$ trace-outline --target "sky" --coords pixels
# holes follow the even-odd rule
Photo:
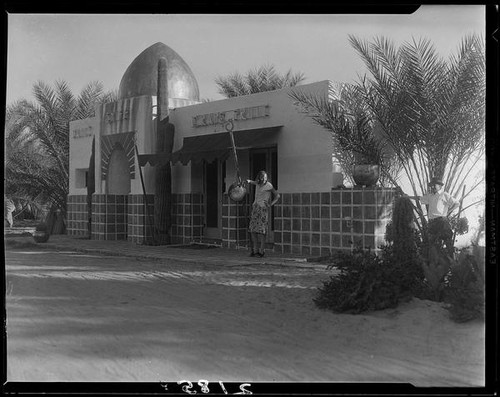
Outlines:
[[[243,73],[263,65],[274,65],[279,72],[303,72],[306,84],[328,79],[337,82],[353,82],[366,73],[366,68],[348,40],[349,33],[368,41],[377,36],[388,37],[397,45],[413,39],[429,38],[444,58],[456,52],[463,36],[475,33],[485,36],[485,7],[478,5],[426,5],[411,15],[353,14],[347,15],[323,14],[123,14],[8,14],[7,90],[7,105],[19,99],[33,99],[32,89],[37,80],[53,85],[58,80],[66,81],[76,95],[91,81],[101,81],[106,90],[117,90],[122,76],[134,58],[151,45],[161,41],[177,52],[189,65],[198,81],[201,99],[217,100],[223,98],[217,91],[215,79],[237,71]]]

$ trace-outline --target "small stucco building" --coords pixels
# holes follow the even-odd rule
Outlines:
[[[166,80],[168,85],[168,121],[174,128],[174,147],[171,155],[163,161],[171,161],[172,177],[171,223],[170,234],[172,243],[208,242],[226,247],[245,247],[249,245],[248,223],[253,199],[251,190],[241,203],[230,200],[226,190],[236,179],[236,169],[226,122],[232,120],[241,177],[254,179],[259,170],[265,170],[282,197],[273,209],[267,238],[268,246],[279,252],[306,255],[329,255],[333,250],[350,249],[355,245],[376,248],[382,243],[393,197],[392,189],[355,187],[341,189],[342,175],[337,172],[332,159],[332,138],[329,132],[313,123],[310,118],[299,112],[289,95],[292,90],[302,90],[327,97],[330,81],[324,81],[273,91],[215,101],[200,103],[198,85],[192,71],[177,53],[161,42],[147,49],[136,58],[125,72],[120,84],[118,101],[97,106],[94,117],[70,123],[70,189],[68,199],[68,234],[106,240],[123,239],[135,243],[148,243],[152,235],[155,184],[154,171],[158,163],[156,152],[157,64],[161,56],[167,60]],[[92,151],[96,190],[89,197],[87,187]],[[89,232],[89,210],[87,196],[91,205],[91,227]]]

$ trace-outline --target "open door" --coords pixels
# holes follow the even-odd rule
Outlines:
[[[225,163],[217,159],[211,162],[204,161],[203,183],[204,189],[205,222],[204,237],[208,239],[213,239],[220,240],[222,235],[221,231],[222,227],[222,195],[225,189],[224,185]]]

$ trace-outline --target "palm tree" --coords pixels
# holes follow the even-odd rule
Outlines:
[[[290,70],[284,74],[281,74],[276,71],[273,65],[265,65],[255,69],[251,70],[244,75],[236,72],[224,77],[220,76],[216,78],[215,82],[219,89],[219,93],[228,98],[232,97],[248,95],[260,92],[271,91],[288,87],[293,87],[298,85],[305,80],[303,73],[294,73]]]
[[[6,127],[5,189],[9,195],[20,198],[29,203],[48,207],[52,212],[61,211],[64,220],[66,215],[66,203],[68,192],[69,166],[69,121],[93,117],[96,103],[112,101],[116,95],[104,92],[102,84],[98,82],[91,82],[83,89],[78,97],[74,96],[66,82],[57,81],[54,88],[42,82],[37,82],[32,90],[36,101],[20,100],[8,106],[6,113]]]
[[[375,39],[373,43],[364,42],[351,36],[350,40],[370,71],[371,77],[363,87],[366,101],[383,128],[385,140],[394,150],[399,163],[403,168],[416,196],[426,191],[429,179],[435,175],[445,181],[445,190],[458,198],[467,179],[483,158],[485,147],[484,141],[485,123],[485,57],[483,40],[479,36],[471,35],[463,38],[457,53],[446,60],[439,56],[429,40],[422,40],[405,43],[398,49],[388,40],[381,38]],[[464,199],[473,192],[484,182],[484,173],[465,190]],[[425,223],[420,207],[417,207],[421,220]]]
[[[423,39],[405,43],[398,48],[386,38],[376,38],[371,42],[363,41],[353,36],[349,38],[352,45],[364,61],[369,73],[351,89],[357,93],[368,118],[380,126],[380,142],[393,153],[393,162],[402,169],[404,178],[408,181],[415,196],[419,196],[427,190],[427,184],[432,176],[442,178],[445,183],[445,190],[456,197],[460,197],[465,182],[484,158],[485,90],[485,59],[483,39],[474,35],[463,38],[457,53],[446,60],[439,55],[429,40]],[[324,123],[335,115],[328,106],[310,107],[311,103],[301,98],[296,98],[303,107],[308,106],[310,116]],[[464,198],[474,192],[484,181],[484,172],[465,191]],[[417,202],[417,210],[420,219],[419,226],[426,224],[422,210]],[[353,114],[361,105],[344,109],[344,114]],[[399,185],[400,179],[392,177],[392,181],[395,186]],[[337,135],[338,131],[332,127],[325,127]]]
[[[338,162],[345,176],[354,184],[353,169],[356,164],[365,164],[380,165],[380,181],[383,186],[397,179],[400,169],[399,165],[393,161],[393,155],[383,143],[380,138],[379,125],[363,98],[363,94],[357,85],[337,83],[339,84],[330,84],[328,96],[319,96],[315,94],[305,93],[300,90],[294,90],[289,95],[295,102],[297,107],[317,124],[331,132],[333,143],[333,155]]]

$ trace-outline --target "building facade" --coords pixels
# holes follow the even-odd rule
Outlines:
[[[89,216],[91,220],[90,238],[95,239],[121,239],[136,243],[148,243],[153,237],[154,212],[155,168],[160,160],[172,163],[171,243],[211,242],[227,247],[245,247],[249,245],[248,224],[253,196],[252,190],[241,203],[230,200],[226,189],[238,179],[226,122],[232,121],[241,177],[254,179],[259,170],[266,170],[273,184],[281,194],[281,200],[273,207],[267,242],[276,252],[316,256],[323,256],[337,250],[347,250],[359,245],[376,249],[382,242],[393,201],[393,190],[376,187],[340,188],[342,177],[332,164],[332,139],[329,132],[315,124],[295,106],[289,95],[295,88],[327,97],[330,83],[326,81],[273,91],[209,102],[200,103],[197,83],[190,69],[175,52],[159,42],[141,53],[127,69],[120,85],[119,100],[99,106],[93,118],[72,122],[70,126],[70,193],[68,197],[68,234],[75,236],[89,236]],[[156,140],[157,63],[160,57],[167,58],[166,80],[168,84],[168,121],[174,128],[174,145],[172,154],[157,155]],[[89,196],[87,184],[93,144],[94,154],[95,191]]]

